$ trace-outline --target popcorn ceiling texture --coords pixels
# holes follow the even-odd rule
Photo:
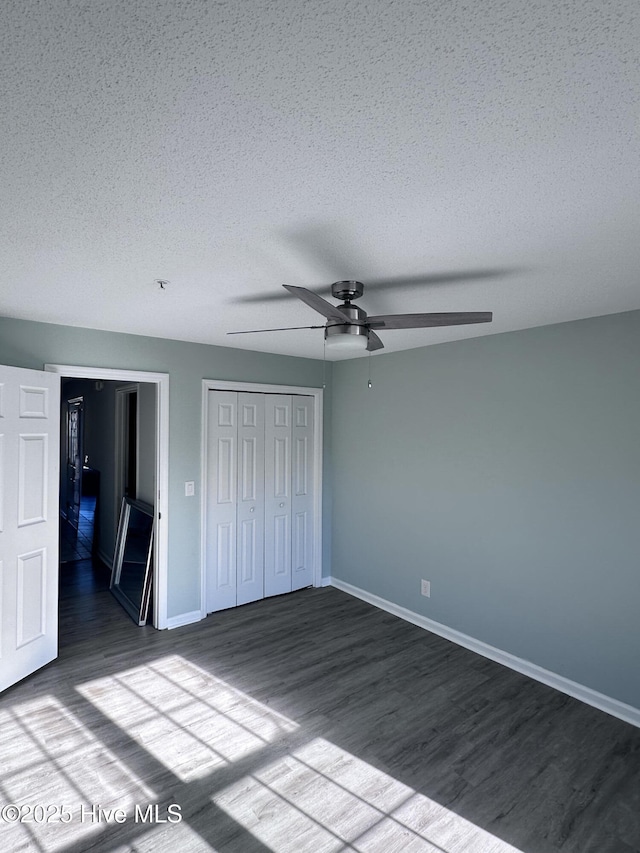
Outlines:
[[[385,351],[640,308],[639,144],[640,88],[640,7],[635,0],[616,2],[404,2],[348,0],[312,4],[281,0],[266,2],[79,2],[75,0],[5,0],[0,9],[1,137],[0,314],[322,358],[322,333],[308,331],[226,338],[231,329],[316,323],[318,316],[296,301],[239,305],[232,297],[276,290],[285,282],[314,288],[340,278],[378,279],[493,268],[514,270],[509,276],[430,287],[366,292],[360,304],[371,313],[428,310],[494,310],[492,326],[391,332],[384,336]],[[163,294],[153,284],[158,276],[172,282]]]

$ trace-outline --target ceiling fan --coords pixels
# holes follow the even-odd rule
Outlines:
[[[352,303],[364,293],[364,286],[362,282],[350,280],[334,282],[331,286],[332,296],[343,303],[335,306],[314,292],[300,286],[282,285],[288,292],[302,301],[326,318],[326,324],[300,327],[287,327],[230,332],[226,334],[246,334],[297,329],[311,329],[324,328],[326,346],[336,350],[352,351],[365,350],[372,352],[383,348],[383,344],[375,330],[408,329],[492,322],[492,312],[417,313],[368,316],[364,310]]]

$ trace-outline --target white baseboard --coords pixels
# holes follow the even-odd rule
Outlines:
[[[206,614],[203,615],[201,610],[184,613],[174,617],[167,618],[166,623],[162,628],[171,629],[196,622],[201,620]],[[113,565],[113,558],[108,556],[103,551],[99,550],[97,555],[102,562],[112,571]]]
[[[319,584],[317,585],[320,587],[325,587],[334,585],[333,583],[333,579],[330,577],[322,577]]]
[[[440,636],[522,674],[547,685],[626,722],[640,728],[640,709],[636,708],[511,654],[428,618],[332,576],[332,578],[323,578],[323,586],[330,585],[415,625]]]
[[[200,621],[203,617],[200,609],[184,613],[177,616],[167,618],[165,627],[168,629],[172,629],[180,627]]]

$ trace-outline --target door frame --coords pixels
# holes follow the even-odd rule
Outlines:
[[[153,580],[155,592],[153,606],[153,626],[158,629],[169,628],[167,615],[168,605],[167,595],[168,585],[168,530],[169,514],[168,510],[169,480],[169,374],[111,368],[102,368],[48,363],[43,366],[45,371],[56,373],[66,378],[88,379],[134,383],[150,383],[156,385],[156,433],[157,437],[156,456],[156,485],[154,551],[154,573]]]
[[[313,463],[314,481],[313,498],[314,502],[313,545],[314,554],[313,567],[313,587],[322,586],[322,484],[323,442],[323,388],[255,383],[225,380],[203,379],[201,409],[202,424],[201,433],[201,552],[201,618],[206,618],[206,600],[207,505],[208,421],[208,392],[216,390],[256,393],[310,396],[314,398],[314,442]]]

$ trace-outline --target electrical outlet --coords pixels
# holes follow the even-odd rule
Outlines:
[[[195,481],[185,481],[185,496],[195,496]]]
[[[426,597],[430,597],[430,581],[422,579],[421,582],[421,594]]]

